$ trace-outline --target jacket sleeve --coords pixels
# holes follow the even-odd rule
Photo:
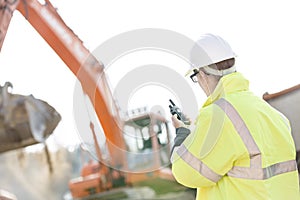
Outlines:
[[[186,138],[190,133],[191,132],[188,128],[182,127],[178,127],[180,128],[176,128],[176,136],[174,140],[174,144],[172,148],[171,153],[172,155],[173,150],[177,147],[181,145]]]
[[[244,151],[239,149],[239,138],[232,124],[222,110],[214,105],[209,106],[209,108],[203,109],[198,117],[195,130],[191,133],[179,147],[174,148],[171,159],[172,165],[172,172],[178,182],[188,187],[194,188],[214,186],[232,167],[234,162]]]

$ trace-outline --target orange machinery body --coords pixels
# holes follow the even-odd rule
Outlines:
[[[69,183],[70,192],[74,198],[79,198],[102,192],[108,190],[112,188],[112,182],[110,178],[109,170],[105,165],[101,165],[101,163],[91,161],[83,167],[81,172],[81,176],[77,178],[71,180]]]

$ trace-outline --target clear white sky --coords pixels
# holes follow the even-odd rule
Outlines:
[[[149,1],[133,0],[111,0],[107,1],[93,0],[53,0],[51,1],[67,24],[81,39],[91,52],[105,41],[118,34],[140,28],[160,28],[174,31],[196,40],[200,34],[208,32],[219,34],[227,40],[238,55],[236,67],[250,80],[252,91],[260,96],[265,92],[276,92],[300,83],[298,71],[300,66],[298,62],[300,41],[300,31],[298,27],[300,17],[299,6],[299,1],[295,0],[279,1],[266,0],[240,1],[236,0],[214,1],[192,0],[188,1],[170,0],[153,0]],[[54,133],[54,140],[58,143],[64,145],[72,145],[76,139],[77,135],[73,117],[73,94],[75,82],[75,77],[53,51],[31,27],[19,13],[15,12],[0,55],[0,82],[3,86],[5,81],[11,81],[14,86],[13,92],[27,95],[32,94],[36,97],[46,101],[60,112],[63,118]],[[127,64],[138,66],[144,64],[149,64],[149,60],[144,63],[139,54],[127,60]],[[138,106],[142,106],[140,94],[143,98],[149,93],[142,90],[136,93],[132,101]],[[166,64],[162,56],[156,56],[155,64]],[[115,75],[109,78],[114,86],[121,75]],[[155,101],[148,96],[144,104],[149,105]],[[176,62],[179,58],[174,58],[174,60],[170,59],[169,64]],[[200,96],[199,102],[204,102],[204,97]]]

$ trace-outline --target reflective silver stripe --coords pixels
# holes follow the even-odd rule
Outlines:
[[[234,107],[227,101],[222,98],[215,102],[216,106],[217,105],[223,110],[231,121],[244,143],[249,153],[250,157],[250,166],[252,167],[256,167],[261,168],[262,165],[261,160],[261,153],[257,145],[251,135],[249,130],[241,117]]]
[[[262,162],[261,153],[250,132],[243,120],[239,114],[236,110],[229,102],[222,98],[214,103],[219,106],[226,114],[231,121],[244,143],[249,153],[250,157],[250,167],[243,167],[235,166],[226,174],[229,176],[239,178],[259,180],[264,180],[280,174],[291,172],[297,170],[297,164],[295,160],[286,161],[275,164],[265,168],[262,168]]]
[[[200,160],[191,153],[188,150],[183,143],[178,149],[176,152],[181,158],[183,160],[189,165],[197,171],[203,176],[212,181],[216,183],[217,182],[222,178],[222,175],[220,175],[216,173],[212,170]]]
[[[295,160],[289,160],[291,161],[280,162],[265,168],[258,168],[240,167],[236,166],[231,169],[227,174],[227,175],[232,177],[248,179],[259,180],[263,180],[268,179],[274,176],[285,173],[290,172],[297,170],[297,164]]]

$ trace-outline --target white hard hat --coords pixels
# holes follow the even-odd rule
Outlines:
[[[190,56],[190,60],[192,68],[192,69],[206,67],[209,65],[223,61],[231,58],[235,58],[237,56],[236,55],[233,51],[228,43],[223,39],[219,36],[208,33],[203,35],[202,35],[195,44],[191,51]],[[215,75],[224,75],[232,72],[236,70],[232,68],[231,70],[227,69],[227,71],[221,70],[217,70],[210,68],[211,73]]]

